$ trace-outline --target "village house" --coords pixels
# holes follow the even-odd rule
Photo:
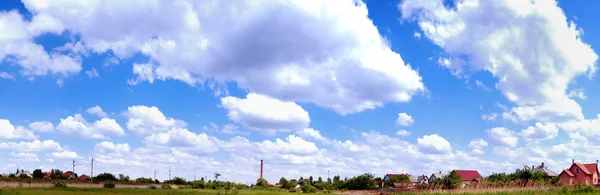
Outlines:
[[[551,170],[549,170],[547,166],[546,167],[543,161],[541,164],[542,165],[536,166],[538,167],[533,166],[531,167],[536,167],[532,170],[535,174],[535,172],[543,172],[547,179],[551,179],[558,176],[559,175],[555,172]]]
[[[383,181],[387,181],[391,178],[398,177],[396,176],[405,175],[403,174],[386,174],[383,179]]]
[[[91,178],[85,174],[83,174],[77,178],[79,179],[77,180],[86,180]]]
[[[571,167],[562,171],[559,175],[560,181],[564,183],[569,185],[580,184],[590,184],[594,185],[598,184],[598,176],[600,173],[598,170],[598,161],[595,163],[582,164],[580,163],[575,163],[575,161],[573,158]]]
[[[461,176],[463,180],[463,184],[462,184],[461,188],[466,186],[467,185],[474,185],[479,184],[480,180],[483,178],[478,171],[474,170],[452,170]]]
[[[32,174],[28,171],[21,170],[16,173],[18,174],[15,174],[15,177],[24,177],[33,178]]]
[[[428,183],[430,183],[430,184],[434,182],[434,181],[439,179],[443,179],[448,176],[448,173],[442,173],[440,170],[439,173],[433,173],[428,179]]]
[[[413,175],[409,176],[409,179],[413,185],[424,184],[428,183],[428,177],[424,175],[418,176],[411,176]]]

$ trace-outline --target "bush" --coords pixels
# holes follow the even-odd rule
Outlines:
[[[43,174],[41,169],[35,169],[32,174],[33,178],[35,178],[39,179],[43,178],[44,175]]]
[[[160,188],[165,189],[171,189],[171,186],[168,184],[164,184],[160,186],[162,187]]]
[[[155,190],[158,188],[156,186],[152,185],[151,185],[146,188],[150,189]]]
[[[305,193],[316,193],[317,190],[316,187],[312,186],[313,185],[308,184],[308,182],[304,184],[301,187],[301,188],[304,194]]]
[[[116,181],[117,179],[113,174],[109,173],[102,173],[98,175],[92,180],[97,181]]]
[[[105,182],[103,187],[106,188],[111,188],[109,189],[115,188],[115,183],[111,182]]]
[[[186,183],[186,180],[182,178],[178,177],[174,177],[169,183],[177,184],[178,185],[182,185]]]
[[[66,188],[67,186],[67,184],[63,181],[54,181],[51,183],[55,186],[53,187],[62,188]]]
[[[196,189],[203,189],[205,188],[205,184],[203,180],[199,180],[201,181],[196,181],[190,182],[190,184],[191,188]]]
[[[259,178],[258,180],[257,178],[256,186],[262,186],[264,187],[269,185],[267,180],[263,178]]]

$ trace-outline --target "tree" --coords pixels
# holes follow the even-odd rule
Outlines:
[[[444,186],[444,188],[449,189],[456,189],[460,187],[462,183],[463,179],[462,178],[459,174],[454,171],[453,171],[445,178],[444,178],[442,182]]]
[[[33,178],[42,179],[44,175],[43,174],[41,169],[35,169],[32,174]]]
[[[308,183],[305,183],[301,185],[301,190],[302,188],[303,193],[316,193],[317,189],[313,186]]]
[[[218,181],[218,177],[222,176],[221,175],[220,173],[215,173],[214,175],[215,181]]]
[[[340,188],[344,188],[350,190],[368,190],[375,189],[376,185],[374,181],[374,177],[373,175],[369,173],[365,173],[365,174],[358,176],[352,178],[345,181]]]
[[[51,169],[51,179],[55,180],[60,179],[67,179],[64,176],[63,172],[61,170],[57,169]]]
[[[178,185],[182,185],[186,183],[187,183],[186,180],[180,177],[175,177],[168,183],[172,183]]]
[[[311,176],[309,176],[309,180],[308,178],[310,184],[313,185],[314,185],[313,177]]]
[[[283,177],[279,180],[279,183],[282,189],[283,188],[290,188],[290,186],[288,180]]]
[[[113,174],[109,173],[100,173],[102,174],[98,174],[96,177],[95,176],[93,180],[96,181],[116,181],[117,179]]]
[[[119,174],[119,180],[118,178],[119,181],[128,182],[130,180],[129,176],[127,176],[123,174]]]
[[[260,186],[265,187],[269,185],[268,181],[267,180],[263,178],[259,178],[258,180],[257,178],[256,186]]]
[[[389,178],[388,180],[384,182],[384,187],[390,187],[394,186],[393,183],[411,183],[410,179],[407,175],[403,174],[399,175],[398,176]]]

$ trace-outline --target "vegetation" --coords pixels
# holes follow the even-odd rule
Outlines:
[[[55,186],[53,187],[62,188],[66,188],[67,186],[67,184],[63,181],[54,181],[51,183]]]
[[[401,174],[403,175],[397,175],[399,176],[389,178],[384,184],[385,187],[393,187],[393,183],[411,183],[410,179],[409,178],[407,175]]]
[[[109,173],[102,173],[100,174],[99,174],[95,177],[92,179],[95,181],[116,181],[117,179],[113,174]]]
[[[43,174],[42,170],[40,169],[35,169],[32,174],[33,178],[40,179],[42,179],[44,175]]]
[[[307,183],[305,183],[301,185],[301,190],[302,188],[303,193],[316,193],[317,190],[316,187],[312,186],[308,181]]]
[[[256,186],[260,186],[265,187],[269,185],[268,181],[267,180],[263,178],[259,178],[258,180],[257,178]]]
[[[114,182],[106,182],[105,184],[104,182],[103,188],[107,188],[112,189],[116,187]]]

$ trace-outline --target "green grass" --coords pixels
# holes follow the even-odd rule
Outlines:
[[[226,194],[226,190],[215,190],[193,189],[158,189],[154,190],[150,189],[114,189],[92,188],[5,188],[0,190],[0,195],[41,195],[39,194],[48,195],[118,195],[122,194],[145,195],[214,195],[218,194],[222,195]],[[304,194],[302,193],[294,193],[270,191],[254,190],[238,190],[238,195],[270,195],[293,194]],[[235,194],[233,190],[229,190],[227,194],[234,195]]]

